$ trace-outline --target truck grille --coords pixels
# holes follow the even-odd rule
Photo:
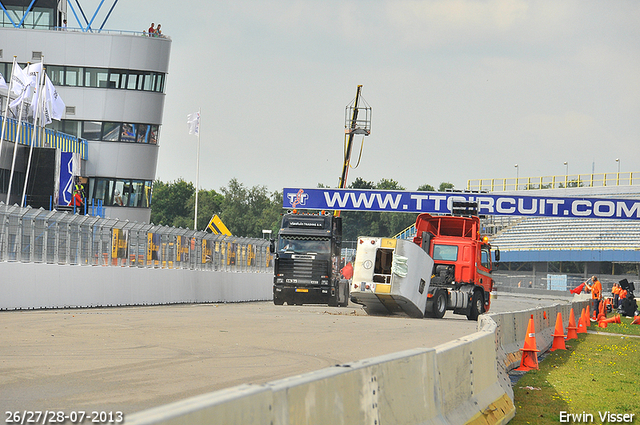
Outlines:
[[[328,272],[328,266],[327,261],[321,260],[315,260],[297,259],[295,260],[284,258],[279,259],[278,273],[284,275],[285,279],[297,279],[301,283],[309,283],[313,280],[319,283],[321,276],[327,276]]]

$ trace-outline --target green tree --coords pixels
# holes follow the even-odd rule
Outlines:
[[[269,229],[275,230],[279,227],[279,223],[282,205],[282,194],[275,193],[269,194],[265,186],[256,186],[248,189],[234,178],[229,183],[227,187],[221,189],[223,194],[221,219],[234,235],[248,237],[262,237],[262,229]]]
[[[440,192],[444,192],[448,189],[452,189],[454,188],[454,184],[447,182],[441,182],[441,183],[438,190]]]
[[[359,177],[358,177],[347,187],[354,189],[375,189],[376,187],[375,183],[366,181]]]
[[[169,182],[165,183],[159,180],[154,182],[152,196],[151,222],[159,225],[174,226],[179,227],[184,224],[183,218],[189,216],[189,213],[193,211],[189,204],[190,198],[195,194],[195,189],[192,183],[187,183],[181,178],[173,182]],[[192,220],[191,225],[194,225]]]
[[[198,209],[197,230],[206,230],[208,224],[212,217],[217,214],[219,217],[222,212],[222,207],[224,196],[214,190],[205,190],[201,189],[198,193]],[[195,196],[193,196],[190,202],[191,206],[191,218],[193,218],[195,201]],[[193,224],[193,220],[191,220],[191,225]]]
[[[380,180],[376,186],[376,189],[383,190],[405,190],[405,188],[399,185],[399,183],[392,179],[386,179],[384,178]]]
[[[417,189],[417,191],[422,191],[431,192],[435,191],[435,188],[432,186],[428,184],[426,184],[419,186]]]

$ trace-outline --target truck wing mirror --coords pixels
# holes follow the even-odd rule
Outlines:
[[[275,241],[274,239],[270,239],[269,250],[270,253],[275,253]]]
[[[500,261],[500,253],[499,249],[496,249],[495,252],[495,261],[498,262]]]

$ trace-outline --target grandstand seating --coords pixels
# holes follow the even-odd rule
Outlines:
[[[530,217],[518,221],[515,225],[505,228],[491,238],[491,244],[499,247],[501,251],[518,251],[535,250],[544,251],[569,250],[640,250],[640,221],[630,220],[597,219],[583,218],[564,218]]]

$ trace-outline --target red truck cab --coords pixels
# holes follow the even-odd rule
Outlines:
[[[476,320],[478,315],[489,310],[490,306],[490,293],[493,288],[491,248],[487,237],[480,236],[480,222],[477,216],[466,217],[456,216],[435,216],[425,213],[418,216],[416,222],[416,236],[412,240],[434,259],[434,268],[429,291],[435,293],[438,288],[447,290],[449,295],[448,308],[454,309],[455,313],[466,314],[469,319]],[[469,299],[455,299],[458,293]]]

